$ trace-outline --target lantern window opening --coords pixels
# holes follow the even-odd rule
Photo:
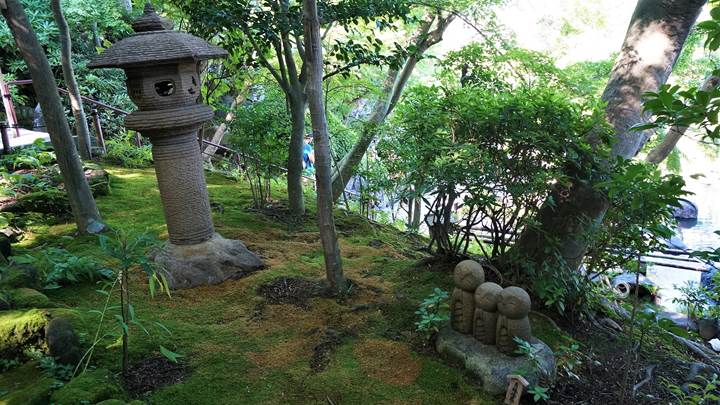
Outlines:
[[[172,96],[175,92],[175,82],[172,80],[164,80],[155,83],[154,86],[156,94],[162,97]]]

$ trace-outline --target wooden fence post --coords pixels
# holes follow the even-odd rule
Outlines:
[[[103,154],[107,154],[107,151],[104,139],[103,131],[101,125],[101,121],[100,117],[99,112],[96,108],[92,108],[91,114],[93,118],[93,124],[96,135],[98,145],[101,149]]]
[[[11,149],[7,130],[8,126],[4,123],[0,123],[0,137],[2,144],[3,149],[2,152],[4,154],[8,154],[12,152],[12,147]]]

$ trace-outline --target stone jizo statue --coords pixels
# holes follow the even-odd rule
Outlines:
[[[504,354],[512,356],[517,356],[521,355],[515,352],[518,346],[514,338],[519,338],[526,341],[530,341],[531,337],[531,328],[528,316],[531,309],[531,301],[527,292],[519,287],[507,287],[500,293],[498,305],[498,314],[496,340],[497,349]]]
[[[491,282],[485,282],[476,289],[474,296],[475,306],[473,336],[483,344],[494,345],[496,341],[496,334],[498,314],[497,307],[503,288],[498,284]]]
[[[456,265],[453,276],[455,285],[451,299],[451,324],[452,328],[461,333],[468,334],[472,334],[475,308],[474,294],[478,286],[483,283],[485,278],[483,268],[479,263],[472,260],[466,260]]]

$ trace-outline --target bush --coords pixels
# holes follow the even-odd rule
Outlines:
[[[107,140],[106,143],[107,153],[105,156],[105,160],[111,163],[130,168],[143,168],[152,165],[152,151],[150,145],[145,145],[138,147],[135,142],[135,134],[132,132],[128,132],[123,136]]]
[[[408,93],[403,104],[398,107],[395,123],[396,127],[378,146],[378,153],[388,169],[388,188],[406,190],[404,197],[423,199],[426,209],[425,222],[430,232],[430,247],[438,254],[461,256],[466,255],[471,245],[477,246],[488,260],[493,261],[505,253],[510,245],[506,241],[522,231],[535,214],[551,189],[552,184],[568,183],[565,167],[582,164],[591,152],[584,135],[599,122],[593,109],[572,102],[569,96],[553,90],[538,88],[496,93],[480,88],[443,89],[436,87],[418,87]],[[486,238],[491,242],[487,245],[482,241]]]

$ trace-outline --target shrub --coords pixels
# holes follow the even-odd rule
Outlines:
[[[138,147],[135,142],[135,134],[132,132],[126,132],[125,135],[116,138],[110,139],[106,141],[107,154],[105,156],[105,160],[111,163],[130,168],[141,168],[150,166],[152,163],[152,151],[150,145],[145,145]]]

